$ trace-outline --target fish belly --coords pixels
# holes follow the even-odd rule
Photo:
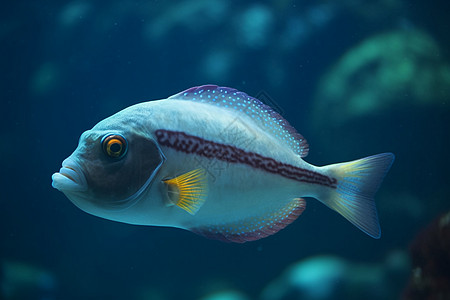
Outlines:
[[[164,170],[173,169],[167,173],[177,173],[181,174],[193,169],[202,168],[206,170],[208,186],[206,202],[194,216],[187,214],[179,214],[174,222],[176,227],[187,228],[202,226],[234,223],[253,218],[259,218],[280,210],[295,198],[311,195],[316,187],[307,183],[300,183],[294,180],[272,173],[251,167],[245,164],[227,162],[216,159],[208,159],[192,155],[181,155],[171,150],[167,150],[173,155],[179,155],[178,163],[172,164]],[[169,209],[177,209],[176,206]]]

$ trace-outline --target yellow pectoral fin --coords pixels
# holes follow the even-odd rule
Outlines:
[[[177,177],[163,181],[167,186],[168,190],[167,190],[169,198],[174,204],[191,214],[194,216],[204,203],[206,199],[207,191],[207,186],[206,171],[200,168],[181,175]]]

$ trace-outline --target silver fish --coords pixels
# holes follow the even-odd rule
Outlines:
[[[82,134],[77,148],[62,164],[60,171],[52,176],[54,187],[62,192],[77,206],[86,212],[103,218],[132,224],[176,227],[192,231],[209,238],[240,243],[257,240],[273,234],[290,224],[306,209],[305,197],[314,197],[340,214],[361,230],[376,239],[381,236],[374,196],[394,160],[393,153],[384,153],[349,162],[318,167],[303,161],[309,150],[307,142],[284,118],[260,101],[232,88],[205,85],[191,88],[163,100],[145,102],[131,106],[100,122]]]

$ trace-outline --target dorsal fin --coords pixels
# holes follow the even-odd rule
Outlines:
[[[279,114],[256,98],[251,97],[246,94],[235,89],[213,85],[202,85],[204,86],[193,87],[167,98],[172,99],[193,101],[211,104],[227,109],[233,110],[239,113],[243,113],[252,118],[254,122],[266,132],[270,133],[274,137],[288,146],[296,153],[302,157],[306,157],[309,150],[308,142]]]

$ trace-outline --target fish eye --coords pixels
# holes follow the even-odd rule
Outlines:
[[[127,151],[127,147],[128,147],[126,139],[122,135],[118,134],[108,134],[103,137],[101,142],[103,150],[104,153],[109,157],[115,159],[119,159],[123,158]]]

